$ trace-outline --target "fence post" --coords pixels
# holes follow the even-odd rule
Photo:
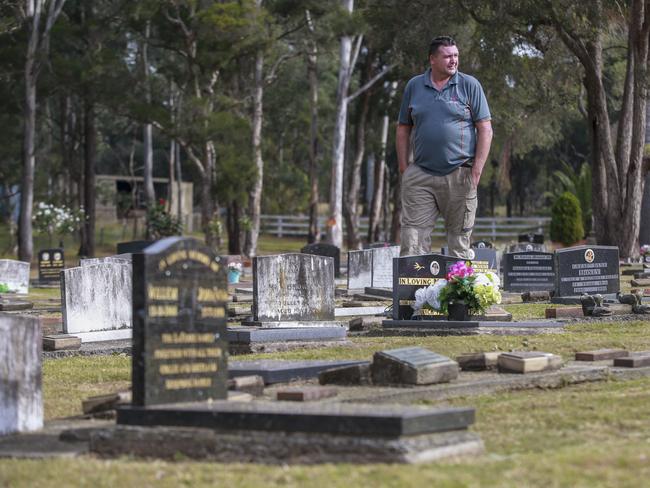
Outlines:
[[[278,216],[277,219],[277,233],[278,237],[283,237],[283,221],[282,216]]]
[[[494,244],[496,241],[496,221],[493,216],[491,224],[492,240]]]

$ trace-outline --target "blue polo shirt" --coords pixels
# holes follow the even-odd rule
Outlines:
[[[430,68],[424,73],[413,78],[406,84],[399,115],[399,123],[414,126],[414,162],[432,175],[443,176],[450,173],[463,163],[473,160],[476,146],[476,138],[475,122],[489,120],[491,116],[484,92],[478,80],[467,74],[456,72],[442,89],[438,90],[431,82]]]

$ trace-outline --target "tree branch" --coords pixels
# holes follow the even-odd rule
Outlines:
[[[373,86],[376,82],[387,74],[395,65],[389,65],[384,68],[381,72],[376,75],[365,84],[357,90],[352,94],[345,98],[348,103],[360,95]]]

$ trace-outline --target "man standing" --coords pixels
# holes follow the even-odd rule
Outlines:
[[[492,138],[491,117],[483,89],[475,78],[458,71],[458,50],[452,38],[444,36],[433,39],[429,49],[429,68],[422,74],[411,79],[406,86],[400,110],[396,138],[397,157],[402,178],[402,220],[401,237],[402,255],[425,254],[431,252],[431,234],[439,215],[445,219],[449,255],[470,259],[470,241],[477,205],[477,189],[482,171],[488,156]],[[414,164],[408,165],[411,133],[414,129]]]

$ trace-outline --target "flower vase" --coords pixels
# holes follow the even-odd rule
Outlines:
[[[237,270],[228,270],[227,278],[228,284],[234,284],[239,283],[241,271]]]
[[[456,301],[448,304],[448,321],[470,321],[469,309],[467,304],[463,301]]]

